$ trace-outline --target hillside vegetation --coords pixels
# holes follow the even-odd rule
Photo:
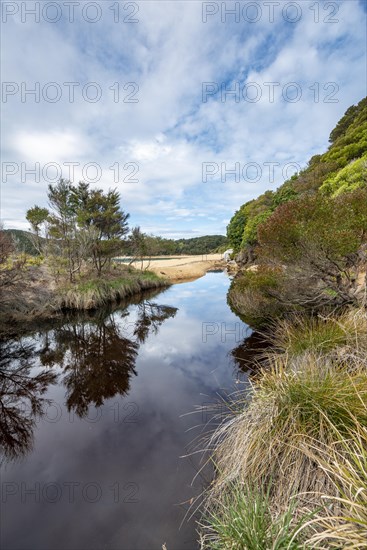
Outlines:
[[[250,391],[238,392],[229,404],[229,413],[205,445],[218,473],[207,493],[201,528],[201,547],[206,550],[274,550],[322,548],[367,549],[367,311],[366,268],[367,260],[367,100],[363,99],[357,106],[350,107],[330,135],[330,147],[326,153],[312,157],[306,169],[286,182],[275,192],[269,191],[242,206],[234,215],[228,227],[228,238],[236,253],[240,268],[227,295],[231,305],[251,327],[260,327],[264,347],[247,367],[253,373]]]
[[[275,191],[268,191],[256,199],[246,203],[235,213],[228,226],[228,238],[237,255],[238,263],[245,267],[256,262],[256,272],[242,271],[235,280],[229,295],[230,302],[244,317],[249,324],[255,326],[266,324],[269,319],[294,310],[306,310],[313,311],[350,305],[359,306],[363,297],[363,274],[366,270],[367,234],[367,97],[357,105],[349,108],[330,135],[330,147],[326,153],[311,158],[306,169],[289,179]]]
[[[351,106],[330,134],[330,147],[324,154],[312,156],[305,169],[282,184],[275,192],[267,191],[259,197],[242,205],[232,218],[227,229],[228,238],[232,247],[236,252],[247,251],[255,246],[258,242],[258,229],[272,214],[280,205],[286,202],[293,201],[302,196],[310,194],[320,194],[333,197],[345,192],[363,188],[367,188],[367,97],[356,106]]]

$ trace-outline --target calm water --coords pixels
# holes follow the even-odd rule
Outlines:
[[[196,281],[173,286],[166,291],[145,296],[143,300],[91,317],[71,317],[65,322],[15,341],[3,343],[0,377],[1,434],[3,453],[1,472],[1,549],[9,550],[159,550],[165,542],[168,550],[197,549],[195,519],[184,520],[190,502],[201,492],[211,474],[208,470],[194,478],[200,467],[200,454],[184,458],[192,441],[202,433],[209,414],[204,411],[192,413],[197,407],[217,401],[219,396],[236,391],[239,387],[238,380],[246,384],[246,374],[242,373],[235,358],[247,333],[246,327],[230,310],[225,301],[230,279],[223,273],[210,273]]]

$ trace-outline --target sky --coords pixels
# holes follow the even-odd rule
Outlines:
[[[327,149],[330,132],[349,106],[360,101],[366,94],[366,1],[355,0],[329,1],[297,1],[216,2],[156,0],[134,2],[98,1],[22,2],[2,0],[1,46],[2,110],[1,151],[1,218],[6,228],[28,229],[26,210],[34,205],[47,206],[47,187],[61,177],[77,182],[81,180],[101,189],[117,188],[121,195],[121,207],[130,214],[130,226],[139,225],[144,232],[171,238],[194,237],[209,234],[225,234],[227,223],[240,205],[269,189],[275,189],[294,173],[305,167],[310,157]]]

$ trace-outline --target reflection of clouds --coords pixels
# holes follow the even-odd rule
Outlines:
[[[222,343],[219,335],[212,336],[206,343],[202,341],[202,323],[211,319],[232,323],[239,321],[227,306],[225,297],[229,281],[224,274],[211,274],[194,282],[171,287],[164,295],[164,299],[156,297],[154,301],[179,308],[175,317],[166,319],[157,333],[151,332],[140,345],[135,366],[138,376],[132,378],[128,395],[117,395],[104,401],[99,408],[100,417],[95,423],[69,414],[63,403],[65,388],[60,385],[53,388],[49,395],[62,405],[62,415],[58,423],[42,422],[39,426],[34,453],[23,463],[6,472],[4,480],[23,479],[30,485],[36,480],[41,483],[75,481],[81,484],[97,482],[103,490],[101,501],[90,505],[80,498],[72,505],[61,503],[54,506],[38,504],[32,499],[26,507],[7,504],[7,533],[15,543],[22,542],[21,535],[28,526],[26,544],[18,544],[18,547],[48,548],[52,546],[56,550],[79,547],[82,540],[87,548],[160,548],[165,540],[168,548],[193,549],[196,541],[195,525],[186,523],[179,529],[185,513],[178,504],[201,492],[200,476],[192,489],[190,485],[200,465],[200,455],[187,459],[180,459],[194,439],[202,431],[207,420],[201,411],[189,414],[201,406],[218,400],[218,394],[233,392],[233,367],[228,353],[236,346],[231,339]],[[139,305],[131,305],[127,312],[116,311],[112,315],[117,334],[133,339],[132,335],[123,332],[127,322],[135,326],[139,319]],[[132,505],[122,502],[127,493],[122,489],[129,481],[139,486],[138,502]],[[125,422],[126,411],[125,406],[134,403],[138,408],[136,421],[132,423]],[[110,488],[114,483],[118,483],[121,491],[121,500],[115,504]],[[206,295],[198,290],[205,290],[205,280],[213,289]],[[73,524],[72,532],[67,527]],[[198,424],[198,429],[190,430]],[[116,410],[120,416],[116,419]]]

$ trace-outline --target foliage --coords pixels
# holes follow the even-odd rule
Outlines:
[[[183,239],[173,240],[175,247],[172,253],[188,254],[199,255],[207,254],[215,252],[219,247],[227,246],[227,240],[225,236],[221,235],[208,235],[206,236]]]
[[[11,236],[7,233],[0,226],[0,266],[1,266],[6,263],[9,257],[12,253],[14,251],[14,247],[13,242]]]
[[[358,190],[332,199],[319,195],[308,195],[279,206],[273,214],[259,229],[258,233],[260,246],[258,250],[259,257],[274,264],[286,265],[286,274],[288,281],[289,296],[283,297],[286,301],[306,307],[321,307],[326,304],[340,305],[357,302],[356,283],[359,272],[366,261],[365,246],[367,231],[367,190]],[[294,281],[303,282],[295,287],[295,292],[291,292]],[[283,300],[278,294],[277,299]]]
[[[137,240],[132,231],[126,244],[126,253],[129,255],[139,257],[146,255],[150,257],[164,255],[173,255],[177,254],[194,255],[201,255],[215,252],[220,248],[227,248],[227,238],[221,235],[210,235],[186,239],[178,239],[176,240],[163,238],[159,236],[150,235],[142,233],[139,227],[141,234]],[[140,244],[137,248],[138,240]]]
[[[341,170],[334,176],[328,178],[320,188],[320,191],[333,197],[335,197],[346,192],[353,191],[360,188],[367,188],[367,153],[359,159],[353,161]]]
[[[344,115],[337,124],[333,131],[331,133],[329,138],[329,142],[332,143],[336,141],[336,139],[344,135],[350,126],[353,122],[359,110],[361,110],[363,105],[366,105],[366,100],[364,100],[357,106],[353,105],[347,109]]]
[[[232,283],[228,296],[228,303],[234,309],[237,314],[240,313],[242,320],[252,327],[259,327],[268,323],[270,319],[280,316],[290,308],[285,308],[278,300],[274,298],[274,293],[282,293],[284,286],[284,274],[281,270],[266,266],[258,266],[257,271],[246,270],[239,273]]]
[[[41,234],[42,230],[47,237],[46,242],[47,246],[42,249],[47,255],[50,251],[54,257],[60,257],[60,268],[65,264],[68,274],[69,280],[73,282],[75,273],[80,273],[83,262],[91,261],[100,277],[104,267],[110,264],[110,259],[122,250],[123,240],[128,231],[127,220],[129,216],[120,209],[120,194],[115,190],[110,190],[105,193],[99,189],[90,189],[88,184],[81,182],[76,187],[68,180],[61,179],[56,185],[49,185],[48,192],[48,199],[51,210],[35,206],[27,211],[27,219],[30,223],[35,236],[35,242],[39,251],[41,251]]]
[[[243,207],[237,211],[231,219],[229,224],[227,227],[227,237],[230,245],[236,253],[240,250],[244,228],[246,226],[247,220]]]
[[[261,213],[274,211],[283,203],[294,200],[299,196],[316,192],[321,188],[323,192],[330,192],[334,196],[366,185],[365,164],[357,159],[366,158],[367,146],[367,98],[365,98],[356,106],[350,107],[330,135],[331,144],[327,152],[321,155],[314,155],[310,160],[307,167],[281,185],[275,192],[268,191],[256,199],[246,203],[235,213],[230,222],[227,230],[229,240],[235,251],[254,245],[257,241],[257,230],[268,216],[260,217]],[[357,161],[349,165],[353,161]]]
[[[31,232],[21,230],[13,229],[7,229],[2,231],[6,234],[8,234],[12,240],[14,247],[16,252],[23,253],[34,256],[39,255],[39,251],[36,247],[34,243],[34,237]],[[40,239],[42,240],[42,236]]]
[[[258,227],[268,219],[272,215],[272,210],[269,209],[253,217],[250,217],[248,222],[245,226],[243,232],[241,244],[244,245],[255,245],[258,239],[257,234]]]
[[[26,260],[24,255],[17,256],[14,254],[15,250],[14,244],[10,234],[4,231],[0,224],[0,300],[2,313],[6,315],[7,312],[13,301],[19,299],[17,289],[17,285],[22,282],[24,275],[24,268]]]

